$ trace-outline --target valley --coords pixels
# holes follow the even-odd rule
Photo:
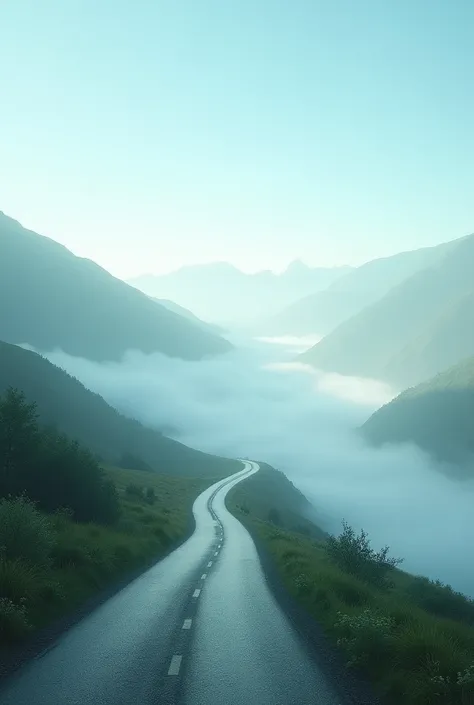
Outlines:
[[[212,621],[212,605],[220,603],[242,645],[235,648],[234,661],[245,661],[241,649],[262,650],[242,621],[243,609],[252,625],[260,601],[278,627],[274,637],[287,645],[268,658],[305,663],[303,681],[265,679],[265,665],[253,658],[255,696],[260,704],[299,693],[308,703],[321,696],[324,703],[377,700],[415,705],[411,692],[430,693],[425,671],[391,664],[407,658],[415,631],[427,652],[438,654],[440,673],[449,672],[451,657],[460,673],[469,673],[473,634],[474,577],[459,536],[471,541],[470,517],[474,490],[472,431],[472,347],[469,335],[472,237],[370,263],[337,276],[325,289],[318,271],[320,290],[304,300],[307,327],[287,308],[295,326],[275,328],[239,317],[222,321],[209,306],[197,317],[177,290],[177,302],[167,300],[164,288],[155,300],[100,270],[100,290],[91,285],[99,269],[7,219],[0,221],[5,272],[25,266],[30,246],[34,253],[25,283],[5,276],[2,284],[10,296],[0,320],[0,438],[1,479],[0,528],[4,549],[0,564],[0,664],[5,680],[0,703],[31,701],[31,682],[41,682],[36,702],[64,702],[66,681],[57,681],[52,692],[48,683],[63,650],[74,667],[88,668],[91,687],[85,695],[82,679],[75,679],[67,697],[147,702],[159,692],[171,702],[241,701],[239,669],[229,670],[229,653],[211,658],[212,644],[223,639],[224,622]],[[110,679],[122,660],[115,658],[112,671],[96,670],[81,646],[123,599],[133,615],[139,609],[155,614],[140,590],[159,589],[162,610],[174,599],[177,605],[161,638],[158,675],[150,681],[151,662],[144,660],[136,676]],[[383,627],[388,646],[383,668],[357,643],[360,620],[369,620],[375,645]],[[233,688],[210,693],[204,662],[210,660]],[[143,654],[152,635],[130,633],[122,648]],[[237,594],[228,576],[238,568],[237,555],[248,555],[250,574],[243,573]],[[197,629],[191,645],[174,636],[181,617]],[[106,326],[121,320],[133,322],[111,346]],[[339,540],[347,542],[358,564],[342,563],[335,552]],[[214,549],[204,503],[224,534]],[[342,309],[332,305],[345,290],[353,308],[338,326]],[[198,563],[219,555],[223,542],[226,548],[213,577]],[[36,673],[29,660],[53,643],[55,656],[41,661]],[[355,679],[345,671],[344,659],[366,659]],[[384,545],[403,559],[403,570],[382,558]],[[322,307],[332,330],[320,337],[317,308]],[[141,337],[151,324],[135,325],[144,310],[153,322],[153,337]],[[305,635],[297,637],[285,623],[291,613]],[[201,570],[201,577],[194,601],[185,590]],[[374,582],[362,569],[387,573],[386,582]],[[62,302],[72,319],[68,325],[51,302]],[[426,380],[398,395],[402,380]],[[43,291],[36,301],[48,315],[32,311],[34,289]],[[323,661],[320,673],[311,666],[313,649]],[[465,644],[448,657],[450,639]],[[113,285],[112,308],[100,309]],[[106,328],[97,337],[94,316]],[[171,578],[180,585],[179,596],[171,591]],[[71,266],[70,287],[61,278]],[[222,499],[210,503],[221,487]],[[310,337],[322,338],[311,348]],[[419,290],[424,298],[412,304]]]

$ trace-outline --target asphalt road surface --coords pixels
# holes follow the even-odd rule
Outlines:
[[[188,541],[70,629],[52,647],[25,666],[6,682],[0,692],[0,705],[247,705],[340,705],[341,701],[275,601],[266,584],[254,544],[248,532],[225,508],[225,496],[231,487],[259,469],[256,463],[244,462],[245,469],[209,488],[196,499],[193,509],[197,529]]]

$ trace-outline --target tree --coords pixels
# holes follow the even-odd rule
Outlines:
[[[76,520],[85,521],[113,522],[119,515],[119,504],[115,486],[105,478],[103,471],[92,454],[76,442],[50,428],[41,431],[38,425],[35,404],[27,403],[22,392],[10,388],[0,400],[0,496],[12,495],[17,497],[24,494],[42,509],[52,511],[62,507],[70,508]]]
[[[387,573],[401,563],[404,559],[388,557],[389,547],[385,546],[378,552],[373,550],[367,533],[362,529],[358,535],[347,522],[343,521],[343,530],[339,536],[330,536],[326,545],[326,551],[329,557],[343,570],[367,582],[383,587],[388,584],[386,578]]]
[[[23,489],[24,476],[37,453],[40,438],[37,420],[36,405],[27,403],[24,394],[17,389],[9,388],[6,392],[4,397],[0,397],[0,494],[4,496],[8,494],[16,494]]]

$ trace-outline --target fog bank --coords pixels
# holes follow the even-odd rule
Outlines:
[[[122,412],[158,429],[173,427],[175,436],[183,442],[203,450],[231,456],[245,456],[266,461],[285,472],[317,507],[324,528],[338,532],[343,517],[356,528],[363,527],[368,531],[376,548],[388,542],[394,554],[405,558],[404,569],[448,582],[458,589],[474,595],[474,575],[463,548],[474,541],[474,528],[471,518],[474,495],[474,483],[449,480],[418,448],[407,446],[377,450],[368,447],[354,431],[376,408],[390,399],[395,393],[382,383],[320,373],[290,362],[299,347],[297,339],[275,341],[237,342],[240,346],[227,356],[199,362],[187,362],[162,356],[129,352],[121,363],[98,364],[56,352],[47,356],[50,360],[64,368]]]

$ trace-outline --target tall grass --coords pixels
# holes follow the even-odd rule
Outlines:
[[[289,592],[322,625],[328,636],[343,651],[349,668],[356,669],[371,681],[384,702],[394,705],[474,705],[474,603],[448,586],[404,573],[394,567],[394,562],[387,562],[387,554],[371,553],[368,559],[383,560],[386,568],[382,572],[369,570],[346,554],[342,558],[331,542],[314,541],[301,534],[275,527],[263,517],[244,514],[233,507],[237,515],[263,542],[274,561]],[[347,549],[347,542],[342,541],[341,549]]]
[[[196,496],[216,478],[174,478],[138,470],[107,468],[103,471],[116,486],[120,504],[120,518],[111,525],[74,521],[72,512],[64,508],[49,515],[39,511],[33,503],[24,497],[0,500],[0,646],[5,646],[61,615],[71,611],[99,590],[145,566],[166,553],[175,544],[184,538],[189,525],[192,504]],[[139,489],[132,492],[126,490],[131,486]]]

